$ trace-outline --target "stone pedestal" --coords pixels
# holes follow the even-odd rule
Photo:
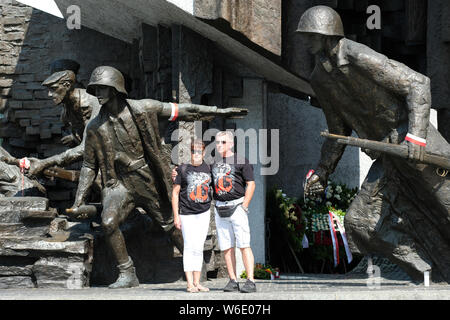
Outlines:
[[[92,260],[93,244],[92,237],[76,233],[71,233],[68,229],[68,224],[62,223],[61,219],[57,217],[57,211],[48,208],[48,199],[36,197],[20,197],[10,198],[6,197],[0,199],[0,288],[68,288],[75,289],[89,286],[89,282]]]

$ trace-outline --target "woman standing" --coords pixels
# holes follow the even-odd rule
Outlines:
[[[183,261],[183,265],[187,281],[187,291],[192,293],[197,292],[206,292],[210,290],[200,284],[200,277],[203,261],[203,250],[209,226],[210,218],[211,190],[211,174],[210,166],[203,161],[205,154],[205,144],[200,140],[196,140],[191,145],[191,164],[181,164],[176,170],[177,174],[173,187],[172,202],[172,206],[174,214],[174,223],[176,228],[181,229],[184,241]]]

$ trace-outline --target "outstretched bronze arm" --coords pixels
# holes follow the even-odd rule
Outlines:
[[[219,108],[215,106],[208,106],[195,104],[185,103],[180,104],[172,103],[163,103],[163,107],[160,115],[164,117],[168,117],[170,121],[181,120],[187,121],[204,120],[209,121],[216,117],[237,118],[241,118],[245,117],[248,113],[248,109],[244,108]]]

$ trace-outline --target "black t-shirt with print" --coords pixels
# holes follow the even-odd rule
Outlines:
[[[183,164],[176,169],[177,175],[174,183],[181,185],[179,197],[179,214],[184,215],[199,214],[205,212],[210,208],[211,198],[211,167],[204,162],[199,166],[194,166],[190,164]]]
[[[229,201],[239,199],[245,195],[246,181],[254,181],[253,167],[246,158],[239,157],[235,153],[233,156],[225,158],[221,162],[217,162],[212,165],[212,173],[214,185],[214,199],[221,201]]]

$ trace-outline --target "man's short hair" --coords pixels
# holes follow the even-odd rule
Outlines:
[[[70,70],[65,70],[63,71],[55,72],[42,83],[43,86],[47,86],[48,87],[54,84],[55,83],[63,81],[69,81],[74,84],[76,80],[76,76],[74,72]]]
[[[234,141],[234,134],[230,131],[219,131],[216,135],[215,137],[217,141],[218,137],[222,136],[226,136],[230,141]]]

